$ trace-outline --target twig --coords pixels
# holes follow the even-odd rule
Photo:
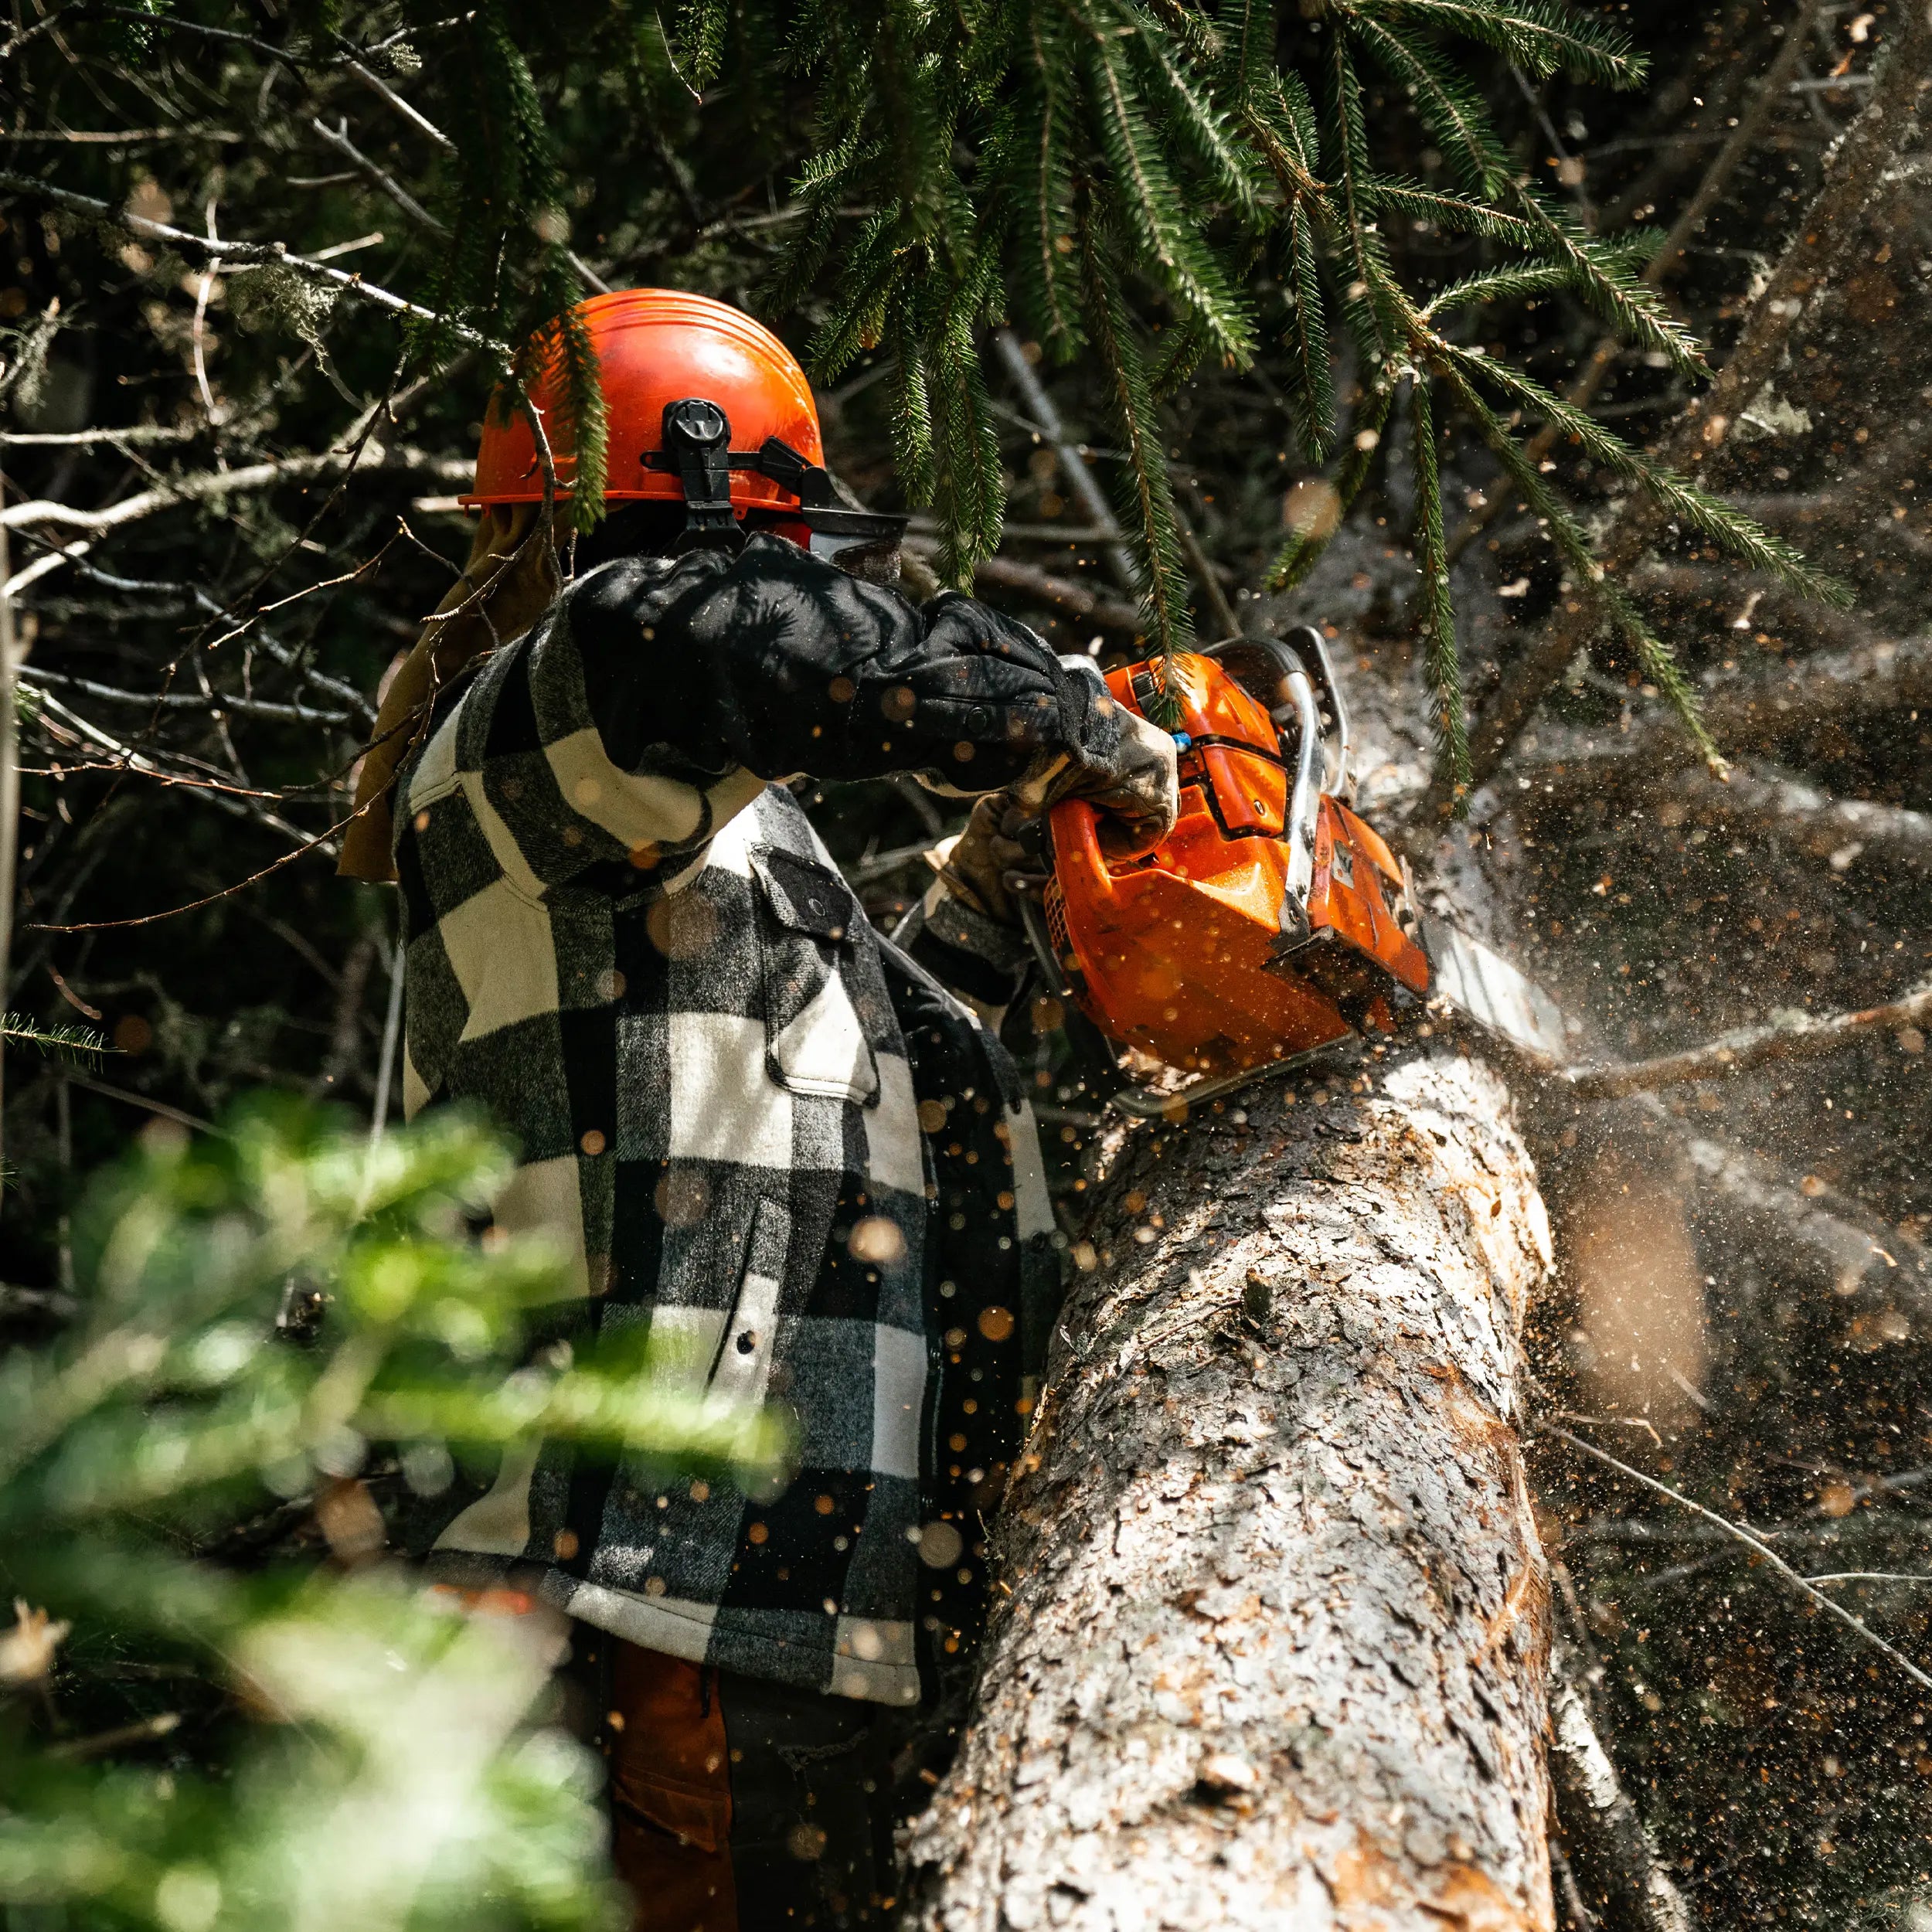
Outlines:
[[[70,9],[66,6],[56,6],[50,9],[41,19],[15,32],[0,49],[0,60],[9,59],[22,48],[42,36],[54,30]]]
[[[1554,1435],[1589,1456],[1699,1515],[1755,1553],[1802,1594],[1897,1665],[1913,1681],[1932,1691],[1932,1678],[1889,1642],[1791,1568],[1764,1539],[1748,1529],[1721,1515],[1677,1490],[1617,1458],[1551,1420],[1532,1417],[1529,1425],[1537,1432]]]
[[[1228,599],[1219,574],[1187,518],[1176,507],[1174,512],[1175,532],[1189,566],[1201,587],[1215,622],[1217,638],[1223,641],[1241,636],[1242,626]]]
[[[396,1050],[400,1038],[406,972],[406,922],[400,920],[390,963],[390,981],[372,1114],[369,1145],[372,1150],[386,1131]]]
[[[1806,1580],[1814,1584],[1845,1582],[1864,1582],[1932,1583],[1932,1573],[1853,1571],[1850,1572],[1815,1573]]]
[[[0,519],[0,1009],[8,1005],[15,886],[19,794],[15,680],[17,668],[9,547],[9,533]],[[4,1056],[0,1055],[0,1097],[4,1096]],[[4,478],[0,477],[0,503],[4,503]],[[4,1152],[4,1137],[0,1135],[0,1154]]]
[[[185,426],[141,425],[118,428],[97,428],[66,433],[0,433],[0,447],[37,446],[85,447],[104,444],[131,447],[186,443],[208,434],[208,424],[195,423]]]
[[[84,1738],[57,1743],[47,1747],[45,1755],[51,1760],[75,1763],[160,1739],[178,1730],[182,1720],[179,1713],[164,1713]]]
[[[409,216],[435,235],[447,236],[448,229],[377,163],[363,154],[348,138],[346,118],[338,129],[331,130],[319,117],[311,117],[309,124],[316,134],[346,158]]]
[[[922,860],[931,852],[933,842],[931,838],[874,854],[842,868],[849,883],[856,888],[876,882]]]
[[[206,355],[206,325],[207,308],[215,278],[215,270],[212,262],[199,277],[192,331],[193,369],[210,427],[218,424],[220,417],[207,376]],[[211,195],[206,206],[206,224],[209,242],[216,241],[216,199]]]
[[[213,1131],[212,1122],[168,1104],[69,1068],[63,1070],[63,1077],[66,1081],[111,1099],[125,1103],[170,1120],[196,1131]]]
[[[1870,1008],[1815,1018],[1801,1015],[1784,1022],[1738,1030],[1694,1049],[1631,1063],[1567,1070],[1565,1077],[1575,1094],[1584,1099],[1612,1098],[1723,1075],[1734,1075],[1772,1062],[1821,1057],[1870,1033],[1921,1027],[1932,1019],[1932,985],[1898,1000]]]
[[[165,769],[143,753],[112,736],[93,721],[80,716],[43,690],[41,708],[74,733],[114,755],[116,772],[131,771],[155,779],[165,785],[187,791],[233,815],[247,816],[290,838],[302,842],[308,837],[300,829],[254,802],[265,798],[280,798],[282,795],[190,777]],[[218,769],[200,760],[188,760],[209,771]]]
[[[1737,167],[1757,140],[1798,58],[1822,0],[1805,0],[1760,85],[1640,277],[1646,285],[1657,288],[1682,264],[1689,243]],[[1588,405],[1609,374],[1622,345],[1619,336],[1607,333],[1599,339],[1565,393],[1565,400],[1579,408]],[[1452,565],[1515,494],[1500,483],[1481,509],[1466,521],[1447,546],[1447,559]],[[1553,422],[1538,431],[1525,447],[1526,458],[1539,464],[1556,442],[1559,430]]]
[[[305,723],[345,725],[356,722],[354,714],[345,711],[319,710],[301,705],[254,699],[227,692],[216,692],[213,701],[198,694],[141,692],[125,690],[70,674],[52,672],[37,667],[22,667],[20,681],[35,689],[52,685],[76,691],[104,701],[141,708],[209,712],[216,709]]]
[[[358,815],[352,813],[248,876],[192,901],[152,913],[121,919],[63,923],[33,922],[30,930],[54,934],[70,934],[145,927],[165,920],[201,908],[245,890],[318,848],[332,848],[332,842]]]
[[[1634,1517],[1587,1522],[1565,1531],[1565,1544],[1660,1549],[1733,1544],[1734,1539],[1709,1527]],[[1766,1541],[1776,1541],[1787,1547],[1833,1546],[1849,1539],[1857,1542],[1873,1536],[1897,1536],[1922,1541],[1926,1525],[1923,1516],[1880,1514],[1832,1524],[1777,1526],[1760,1532]]]
[[[1569,1644],[1559,1641],[1552,1649],[1549,1766],[1556,1799],[1559,1826],[1566,1840],[1580,1889],[1587,1887],[1595,1911],[1586,1913],[1614,1932],[1689,1932],[1691,1922],[1684,1900],[1659,1861],[1642,1821],[1596,1732]]]
[[[1136,589],[1138,579],[1132,555],[1122,541],[1117,519],[1105,492],[1066,431],[1056,408],[1012,329],[996,331],[993,341],[997,354],[1046,440],[1054,451],[1070,492],[1079,500],[1094,526],[1107,534],[1104,552],[1110,570],[1120,587],[1131,593]]]
[[[417,128],[446,154],[454,154],[456,144],[370,69],[352,55],[342,56],[341,65],[399,114]]]
[[[455,153],[455,142],[359,60],[345,56],[342,64],[385,102],[429,138],[445,153]],[[447,235],[446,226],[431,216],[374,163],[359,154],[343,135],[331,134],[318,120],[311,122],[321,137],[349,158],[408,213],[435,233]],[[610,285],[573,249],[564,252],[579,276],[597,293],[611,293]]]
[[[345,705],[366,723],[373,723],[376,712],[364,693],[347,682],[323,672],[309,660],[306,649],[284,644],[268,631],[257,628],[254,640],[282,668],[295,672],[301,683],[315,686]],[[59,560],[73,563],[84,576],[109,589],[130,594],[148,597],[175,595],[186,597],[209,616],[225,619],[233,616],[230,609],[197,584],[127,578],[85,560],[71,549]]]
[[[114,224],[140,237],[244,267],[284,267],[311,281],[325,284],[396,314],[421,321],[437,322],[464,342],[502,353],[500,347],[474,330],[366,280],[361,274],[291,252],[281,243],[214,241],[32,177],[0,170],[0,188]]]
[[[355,450],[331,450],[274,459],[231,471],[210,470],[174,478],[95,512],[51,500],[33,499],[0,509],[0,524],[12,529],[30,524],[80,530],[97,536],[180,503],[264,488],[356,467],[366,471],[386,470],[441,475],[447,461],[418,451],[376,446],[366,451],[367,461],[358,464]],[[464,475],[468,466],[457,465]]]
[[[1879,182],[1887,161],[1906,134],[1900,122],[1913,114],[1927,81],[1927,43],[1932,31],[1922,7],[1900,9],[1896,37],[1880,84],[1839,145],[1835,164],[1758,299],[1736,349],[1713,384],[1681,417],[1660,458],[1669,468],[1692,468],[1722,444],[1728,430],[1776,368],[1808,291],[1821,280]],[[1594,631],[1600,614],[1594,600],[1579,595],[1567,600],[1505,675],[1501,688],[1471,730],[1471,787],[1482,784],[1495,773],[1546,696]],[[1664,513],[1646,494],[1628,497],[1598,546],[1598,558],[1609,578],[1627,575],[1661,526]],[[1454,802],[1451,791],[1438,780],[1425,808],[1431,818],[1447,813]]]

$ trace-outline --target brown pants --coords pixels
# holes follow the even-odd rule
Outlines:
[[[599,1742],[608,1760],[614,1864],[635,1902],[634,1932],[772,1932],[884,1926],[896,1900],[892,1843],[893,1753],[910,1730],[906,1717],[883,1707],[795,1689],[663,1656],[578,1625],[576,1645],[581,1683],[600,1692]]]

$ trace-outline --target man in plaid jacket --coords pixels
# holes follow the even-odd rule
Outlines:
[[[532,1441],[442,1525],[430,1572],[458,1587],[517,1587],[569,1613],[611,1769],[617,1866],[639,1901],[638,1926],[688,1929],[877,1922],[890,1904],[892,1797],[913,1710],[971,1641],[985,1583],[979,1524],[1017,1445],[1058,1281],[1045,1177],[1025,1092],[997,1041],[924,966],[875,932],[782,778],[916,774],[955,794],[985,794],[920,948],[940,968],[1009,992],[1016,946],[997,880],[999,821],[1077,790],[1147,838],[1172,820],[1173,747],[1066,668],[1027,628],[957,594],[920,607],[841,569],[779,510],[702,523],[703,471],[684,464],[682,504],[646,498],[609,519],[545,615],[426,706],[393,783],[394,865],[406,907],[408,1110],[445,1098],[482,1101],[520,1137],[521,1165],[495,1213],[505,1230],[544,1229],[566,1246],[580,1328],[650,1327],[721,1393],[786,1405],[796,1422],[795,1473],[776,1496],[665,1478],[641,1461],[610,1468]],[[515,537],[516,509],[489,502],[478,555]],[[875,566],[896,536],[835,512]],[[605,351],[613,446],[634,417]],[[757,393],[714,401],[735,423],[756,410]],[[757,326],[725,310],[734,340]],[[656,447],[679,440],[669,407]]]

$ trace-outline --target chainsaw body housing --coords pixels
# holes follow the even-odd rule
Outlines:
[[[1260,1066],[1362,1030],[1392,1029],[1396,1005],[1430,992],[1429,961],[1412,937],[1401,869],[1384,841],[1322,783],[1343,784],[1346,761],[1332,758],[1304,653],[1274,643],[1230,647],[1223,658],[1182,654],[1172,660],[1172,693],[1179,706],[1180,811],[1173,830],[1153,852],[1121,859],[1104,849],[1094,808],[1080,800],[1063,801],[1050,815],[1053,872],[1045,894],[1047,930],[1076,999],[1104,1033],[1177,1066],[1219,1073]],[[1117,668],[1106,679],[1111,696],[1145,716],[1157,706],[1158,669],[1147,663]],[[1335,683],[1315,638],[1322,687],[1332,694]]]

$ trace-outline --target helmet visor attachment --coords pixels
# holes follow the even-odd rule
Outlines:
[[[855,576],[879,582],[896,582],[898,550],[909,519],[852,507],[841,498],[828,471],[774,435],[753,453],[731,450],[730,420],[719,405],[706,398],[686,398],[665,406],[663,450],[645,454],[645,467],[677,474],[685,500],[686,519],[681,549],[718,543],[733,547],[743,539],[731,501],[730,477],[732,471],[756,471],[798,498],[797,512],[779,512],[782,522],[803,522],[810,534],[809,549]]]

